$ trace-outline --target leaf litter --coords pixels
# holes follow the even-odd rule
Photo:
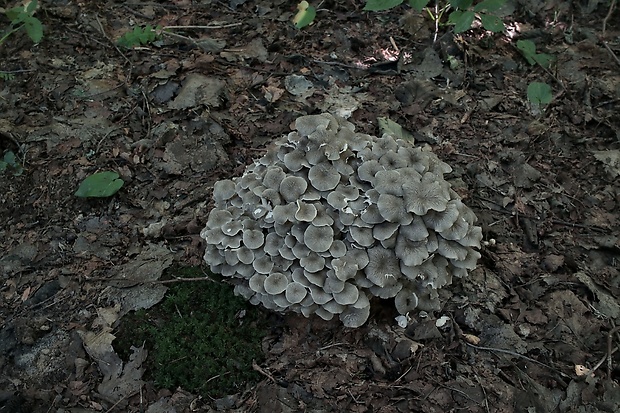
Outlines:
[[[433,26],[427,18],[407,25],[399,12],[361,14],[354,6],[329,2],[329,19],[318,8],[314,23],[297,32],[291,22],[297,10],[285,2],[257,0],[224,4],[114,5],[105,11],[88,4],[49,5],[43,41],[33,50],[21,49],[19,41],[4,44],[1,61],[9,68],[28,68],[22,81],[1,83],[0,149],[16,154],[24,170],[20,176],[2,175],[0,286],[0,406],[17,406],[13,411],[211,411],[215,406],[228,411],[370,411],[481,411],[619,411],[618,358],[619,243],[617,161],[619,120],[617,64],[596,38],[608,8],[591,1],[589,11],[558,2],[559,22],[569,11],[575,15],[573,30],[539,30],[525,22],[520,32],[537,46],[526,56],[498,34],[488,44],[463,33],[456,44],[443,38],[432,48]],[[456,288],[444,308],[402,330],[387,306],[378,306],[367,327],[345,332],[335,324],[293,315],[285,317],[264,344],[267,360],[258,367],[266,379],[256,387],[213,403],[179,389],[158,389],[143,378],[147,350],[134,346],[126,363],[113,350],[115,330],[127,312],[154,305],[165,295],[160,273],[174,263],[199,264],[203,253],[199,234],[210,207],[210,189],[216,180],[237,175],[276,137],[289,132],[290,122],[298,116],[328,109],[349,117],[362,132],[378,134],[377,116],[389,119],[420,142],[428,142],[442,159],[454,166],[452,184],[480,218],[486,242],[479,268]],[[120,54],[112,43],[130,27],[130,20],[140,26],[216,26],[205,31],[190,28],[173,37]],[[72,194],[82,180],[98,170],[115,170],[126,184],[110,199],[77,200]],[[528,112],[527,86],[541,80],[560,92],[534,115]],[[532,21],[546,21],[550,12],[538,2],[526,2]],[[528,59],[557,57],[557,71],[548,72]],[[609,19],[606,32],[611,40],[620,28]],[[386,64],[366,70],[360,62]],[[608,47],[618,55],[618,44],[609,40]],[[411,61],[392,58],[411,54]],[[409,37],[425,46],[415,48]]]

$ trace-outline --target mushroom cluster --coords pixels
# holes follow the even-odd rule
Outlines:
[[[327,321],[337,315],[346,327],[359,327],[368,320],[371,297],[393,298],[397,310],[402,316],[415,309],[427,311],[440,309],[439,290],[452,282],[452,277],[463,277],[476,265],[482,232],[472,211],[462,203],[443,176],[452,169],[433,154],[388,134],[378,137],[355,132],[353,123],[327,114],[299,117],[295,123],[296,130],[277,141],[275,147],[248,167],[241,177],[216,182],[213,193],[215,205],[201,234],[207,244],[204,257],[211,270],[233,279],[236,293],[271,310],[300,312],[307,317],[314,313]]]

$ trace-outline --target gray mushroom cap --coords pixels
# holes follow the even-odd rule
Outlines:
[[[294,202],[299,199],[301,195],[305,192],[307,188],[307,184],[306,180],[301,177],[292,175],[287,175],[280,183],[279,190],[283,198],[289,203]]]
[[[417,307],[418,303],[418,298],[416,294],[412,291],[408,289],[404,288],[396,294],[395,299],[395,306],[400,315],[401,314],[404,315],[413,310]]]
[[[359,308],[353,307],[348,307],[341,313],[339,317],[344,326],[351,328],[357,328],[363,325],[367,321],[370,314],[370,305],[368,306]]]
[[[276,295],[281,293],[285,291],[289,282],[289,280],[286,275],[280,272],[274,272],[267,276],[264,281],[264,288],[267,293],[272,295]]]
[[[233,197],[236,193],[235,183],[231,180],[222,180],[218,181],[214,184],[213,195],[214,200],[219,203],[228,200]]]
[[[335,168],[328,162],[324,161],[312,166],[308,172],[308,178],[314,188],[320,191],[328,191],[334,189],[338,184],[340,182],[341,176]]]
[[[256,230],[243,230],[243,244],[248,248],[253,249],[257,249],[261,247],[264,243],[264,235],[262,231]]]
[[[307,290],[305,286],[300,283],[296,282],[292,282],[287,285],[285,292],[286,299],[292,304],[296,304],[301,302],[305,298],[307,294]]]
[[[398,278],[401,273],[397,257],[392,251],[376,245],[375,247],[368,249],[368,254],[369,262],[364,271],[368,279],[381,288],[394,280]]]
[[[308,246],[309,249],[315,252],[323,252],[328,251],[331,246],[333,242],[334,232],[332,228],[328,226],[321,226],[309,225],[307,229],[305,230],[303,238],[304,243]]]

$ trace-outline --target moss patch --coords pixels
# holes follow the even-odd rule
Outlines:
[[[267,331],[267,323],[264,314],[241,298],[234,296],[232,287],[221,282],[219,276],[208,275],[216,281],[179,282],[171,284],[166,296],[162,302],[148,310],[142,310],[124,317],[116,334],[117,338],[114,342],[115,351],[127,361],[131,346],[141,346],[144,342],[149,353],[146,363],[147,379],[153,380],[158,387],[173,388],[179,386],[186,390],[215,398],[243,390],[246,384],[253,384],[261,378],[252,368],[252,359],[259,363],[264,357],[261,347],[261,342]],[[169,271],[168,276],[187,278],[203,278],[205,274],[200,268],[192,267]]]

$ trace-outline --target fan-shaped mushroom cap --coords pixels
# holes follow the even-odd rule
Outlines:
[[[405,208],[405,204],[403,198],[388,194],[380,194],[377,204],[378,209],[382,217],[391,222],[403,223],[408,220],[410,223],[412,218]]]
[[[419,182],[413,181],[409,181],[403,184],[405,204],[407,210],[421,216],[425,215],[430,209],[441,212],[446,209],[449,199],[449,188],[448,184],[437,179],[437,176],[427,171]]]
[[[341,176],[329,162],[325,161],[312,166],[308,172],[308,178],[314,188],[320,191],[328,191],[334,189],[338,184],[340,182]]]
[[[322,115],[308,115],[297,118],[295,122],[295,128],[300,136],[309,136],[314,132],[320,127],[326,130],[331,120]]]
[[[379,170],[375,175],[375,187],[378,192],[384,194],[388,194],[401,197],[403,194],[403,190],[402,185],[406,181],[399,171],[400,170],[387,169],[389,170]]]
[[[422,217],[424,222],[428,228],[434,229],[435,231],[440,233],[450,228],[456,222],[459,217],[459,212],[456,206],[453,202],[448,202],[444,210],[440,212],[430,210]]]
[[[300,259],[300,264],[302,268],[309,272],[314,273],[322,270],[325,266],[325,258],[314,252],[310,252],[307,256]]]
[[[354,226],[349,227],[349,233],[353,241],[354,241],[359,245],[363,247],[369,247],[374,244],[375,240],[373,236],[373,232],[372,228],[362,228]]]
[[[263,178],[262,183],[266,188],[270,188],[272,189],[279,190],[281,181],[286,177],[285,172],[279,167],[272,166],[268,169]]]
[[[271,256],[279,255],[279,250],[284,244],[284,239],[275,232],[269,232],[265,237],[264,248],[263,248],[266,253]]]
[[[327,293],[321,288],[317,286],[313,285],[312,285],[308,288],[310,289],[310,293],[316,304],[321,305],[322,305],[328,302],[333,299],[332,295],[328,293]]]
[[[222,180],[218,181],[214,184],[213,195],[214,200],[219,203],[228,200],[233,197],[236,193],[235,183],[231,180]]]
[[[312,222],[316,218],[317,214],[317,209],[313,204],[302,202],[299,199],[297,202],[297,210],[295,214],[295,218],[299,221],[306,222]]]
[[[347,251],[347,249],[346,245],[343,241],[339,240],[334,240],[334,241],[330,247],[329,252],[330,255],[334,258],[339,258],[345,255]]]
[[[289,175],[281,180],[279,189],[280,193],[285,200],[290,203],[297,201],[300,197],[307,189],[307,181],[303,178],[299,176]]]
[[[413,267],[420,265],[429,257],[429,253],[427,249],[425,241],[414,242],[409,240],[402,236],[398,236],[397,238],[395,250],[396,254],[405,265]]]
[[[306,158],[304,151],[300,149],[296,149],[284,155],[283,160],[284,164],[286,168],[293,172],[297,172],[303,169],[304,167],[308,168],[311,166]]]
[[[286,298],[291,304],[295,304],[299,303],[306,297],[307,291],[306,287],[300,283],[296,282],[292,282],[287,285],[285,293]]]
[[[368,279],[378,286],[383,287],[396,278],[401,274],[397,257],[392,251],[376,245],[375,247],[368,249],[368,254],[369,262],[364,271]]]
[[[381,171],[386,169],[375,159],[371,159],[367,160],[360,165],[357,170],[358,176],[361,180],[372,183],[375,183],[376,177],[375,179],[376,174]]]
[[[354,307],[348,307],[341,313],[339,317],[344,326],[351,328],[357,328],[363,325],[368,319],[370,312],[370,306],[358,308]]]
[[[346,306],[351,305],[357,302],[359,296],[359,292],[358,288],[349,282],[345,282],[343,290],[338,293],[333,293],[334,300],[339,304]]]
[[[252,264],[257,273],[265,274],[269,274],[273,268],[274,264],[270,257],[266,255],[256,257]]]
[[[264,288],[267,293],[272,295],[276,295],[281,293],[285,291],[289,282],[289,280],[285,274],[278,272],[274,272],[266,277],[264,281]]]
[[[401,314],[404,315],[413,310],[417,307],[418,303],[418,298],[416,294],[412,291],[408,289],[404,288],[396,294],[395,299],[395,306],[400,315]]]
[[[383,154],[379,160],[379,163],[387,169],[392,170],[405,167],[407,166],[407,160],[396,152],[388,152]]]
[[[266,277],[266,275],[262,274],[256,274],[250,278],[249,281],[249,286],[254,292],[262,294],[266,294],[265,287],[264,289],[264,284]]]
[[[331,246],[333,242],[334,232],[332,228],[328,226],[321,226],[309,225],[307,229],[305,230],[303,238],[304,243],[308,246],[309,249],[315,252],[324,252],[328,250]]]
[[[225,210],[212,210],[209,216],[207,223],[207,227],[211,229],[216,228],[221,228],[225,224],[233,220],[233,216],[229,211]]]
[[[454,241],[449,241],[438,235],[437,239],[438,243],[438,247],[437,251],[444,257],[450,259],[458,260],[462,261],[466,259],[468,251],[467,248]]]
[[[256,230],[243,230],[243,244],[248,248],[253,249],[257,249],[261,247],[264,243],[264,235],[262,231]]]
[[[363,222],[370,225],[381,224],[379,223],[385,222],[385,218],[381,214],[376,204],[372,204],[365,208],[360,217]],[[359,224],[359,222],[356,223]]]
[[[385,222],[374,226],[373,231],[373,237],[380,241],[384,241],[388,239],[394,235],[398,229],[400,225],[397,223]]]

